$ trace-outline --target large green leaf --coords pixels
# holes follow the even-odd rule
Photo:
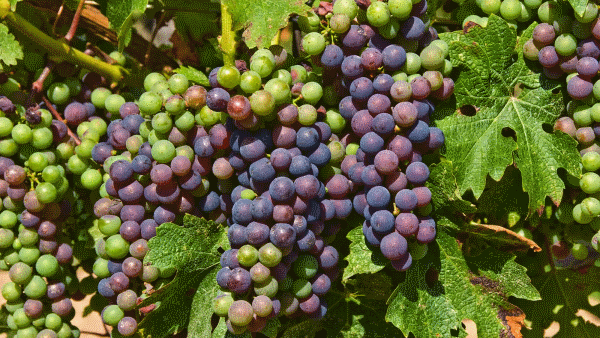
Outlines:
[[[383,269],[389,262],[381,253],[379,250],[373,252],[367,245],[362,230],[362,222],[365,220],[357,215],[354,215],[348,222],[353,229],[349,231],[346,237],[350,240],[349,253],[344,260],[348,261],[348,265],[344,268],[342,280],[346,281],[353,276],[359,274],[373,274]]]
[[[561,201],[565,185],[558,175],[557,170],[562,167],[573,176],[580,176],[579,157],[575,141],[564,133],[549,133],[543,130],[543,124],[552,126],[565,106],[558,84],[543,78],[527,66],[522,55],[522,43],[530,35],[533,28],[529,28],[521,39],[517,38],[515,31],[501,18],[491,14],[486,28],[477,26],[470,29],[468,33],[460,35],[457,41],[450,41],[450,57],[460,72],[455,81],[456,106],[464,112],[477,111],[472,117],[457,113],[436,122],[446,135],[446,156],[456,167],[456,177],[461,195],[470,188],[478,199],[484,191],[487,175],[497,181],[502,177],[507,166],[515,164],[521,172],[523,190],[529,194],[528,212],[541,211],[548,195],[556,205]]]
[[[477,325],[478,338],[495,338],[513,330],[519,330],[524,322],[507,321],[507,316],[519,316],[523,312],[508,301],[508,297],[516,297],[531,300],[538,300],[540,296],[531,284],[524,267],[514,262],[514,256],[491,248],[483,252],[480,256],[466,260],[456,239],[448,234],[441,226],[436,241],[438,245],[431,244],[427,256],[414,262],[412,267],[408,270],[404,281],[400,283],[388,301],[389,307],[385,318],[401,329],[405,335],[411,332],[417,337],[451,337],[451,330],[461,329],[461,336],[465,336],[460,323],[465,319],[473,320]]]
[[[250,0],[223,0],[232,16],[233,22],[233,28],[237,30],[245,28],[243,35],[244,40],[249,48],[270,46],[272,38],[278,34],[278,30],[286,26],[290,15],[294,14],[305,15],[311,8],[305,4],[304,0],[264,0],[260,1]]]
[[[122,51],[130,42],[132,34],[132,26],[135,20],[145,11],[148,4],[148,0],[108,0],[106,14],[109,20],[112,29],[116,31],[118,35],[119,50]]]
[[[0,70],[2,70],[4,66],[12,66],[17,64],[17,60],[21,60],[24,56],[22,47],[18,41],[16,41],[14,36],[9,32],[8,27],[0,23],[0,46],[3,46],[0,49]]]
[[[145,337],[160,338],[187,328],[189,337],[210,337],[212,330],[211,322],[212,308],[212,300],[219,290],[216,280],[216,274],[219,268],[219,262],[220,254],[218,250],[222,245],[226,228],[211,221],[207,221],[190,215],[185,215],[183,227],[172,223],[161,224],[157,229],[157,235],[149,241],[149,251],[145,258],[145,262],[149,262],[159,268],[177,268],[177,273],[174,279],[168,284],[153,292],[141,305],[158,304],[157,308],[150,312],[140,323],[140,329]]]

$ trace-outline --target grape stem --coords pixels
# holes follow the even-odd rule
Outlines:
[[[5,18],[9,25],[29,38],[42,47],[47,50],[49,54],[60,61],[66,61],[78,65],[91,71],[99,74],[116,82],[120,81],[127,72],[121,67],[109,64],[88,55],[74,48],[70,47],[67,43],[54,39],[43,32],[16,13],[10,11]]]
[[[33,82],[30,94],[28,98],[28,106],[33,106],[37,96],[43,89],[43,85],[47,77],[51,72],[55,64],[50,59],[40,75],[37,80]]]
[[[66,121],[60,115],[56,110],[50,101],[44,96],[42,98],[46,105],[48,109],[53,115],[56,119],[64,123],[67,128],[67,134],[73,139],[76,144],[76,145],[80,145],[81,141],[77,136],[69,127]]]
[[[236,48],[235,33],[232,28],[233,28],[233,20],[231,14],[226,6],[222,1],[221,6],[221,13],[222,35],[220,42],[220,46],[223,53],[223,60],[225,66],[231,66],[235,67],[235,52]]]
[[[72,21],[71,25],[69,30],[65,36],[65,40],[70,44],[71,41],[75,35],[80,19],[83,7],[85,0],[80,0]]]

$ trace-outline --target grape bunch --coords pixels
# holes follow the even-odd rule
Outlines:
[[[353,208],[350,199],[326,200],[326,187],[319,179],[319,172],[329,161],[331,154],[325,143],[331,136],[331,130],[326,123],[318,122],[314,125],[288,129],[285,136],[276,129],[272,132],[262,129],[252,133],[237,128],[232,132],[230,163],[237,171],[238,186],[234,188],[229,197],[223,196],[224,204],[230,204],[231,215],[228,236],[231,249],[224,252],[221,258],[222,269],[217,273],[217,283],[229,293],[219,295],[214,301],[214,313],[227,318],[228,330],[237,334],[247,331],[260,332],[270,319],[279,315],[296,316],[302,313],[315,318],[320,318],[327,312],[327,305],[322,297],[328,292],[338,273],[337,265],[339,257],[336,249],[327,244],[340,228],[339,220],[347,217]]]
[[[64,162],[69,149],[73,149],[70,138],[66,132],[66,126],[62,121],[54,119],[49,111],[43,108],[26,111],[6,97],[0,96],[0,148],[2,152],[0,159],[0,197],[2,201],[0,208],[0,248],[2,255],[0,269],[7,271],[10,281],[2,286],[2,295],[7,301],[6,309],[10,312],[5,324],[20,337],[52,336],[57,337],[72,337],[80,332],[69,323],[74,315],[72,301],[79,288],[79,282],[71,265],[73,261],[73,250],[69,233],[71,224],[66,219],[71,216],[72,201],[75,195],[67,177],[68,169]],[[37,119],[28,118],[28,113],[35,115]]]

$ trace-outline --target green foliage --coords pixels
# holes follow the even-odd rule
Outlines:
[[[189,336],[208,337],[211,333],[212,300],[219,290],[216,280],[216,274],[219,268],[220,253],[217,251],[222,245],[226,232],[223,227],[211,221],[207,221],[190,215],[185,215],[182,227],[172,223],[165,223],[157,228],[157,235],[149,241],[149,251],[144,261],[149,262],[160,269],[169,268],[177,268],[177,273],[174,279],[168,284],[153,292],[141,305],[161,304],[142,320],[140,326],[145,337],[163,337],[167,335],[187,328]]]
[[[2,47],[0,50],[0,72],[4,66],[12,66],[17,64],[17,60],[21,60],[24,56],[22,46],[8,30],[8,27],[5,25],[0,23],[0,44]]]
[[[113,29],[118,32],[119,50],[121,53],[131,40],[132,32],[132,26],[134,22],[145,10],[149,0],[109,0],[107,6],[107,16]]]
[[[186,76],[189,81],[196,83],[203,86],[209,86],[210,84],[208,78],[205,74],[198,70],[190,66],[182,66],[182,67],[175,69],[174,72],[177,73],[181,74]]]
[[[358,274],[372,274],[382,270],[389,261],[377,250],[373,252],[366,244],[362,229],[362,221],[358,219],[358,222],[353,222],[351,224],[357,223],[357,226],[347,234],[347,238],[351,241],[349,247],[350,251],[349,255],[344,259],[348,261],[348,265],[344,270],[342,279],[345,281],[351,277]]]
[[[463,256],[459,243],[443,229],[438,232],[437,245],[430,245],[428,254],[422,259],[414,262],[412,267],[407,272],[404,281],[398,285],[388,301],[389,307],[385,318],[398,327],[407,335],[410,331],[417,337],[451,337],[451,331],[461,328],[461,321],[467,318],[477,322],[478,337],[497,337],[511,331],[506,322],[506,316],[522,312],[508,301],[509,296],[531,300],[541,299],[525,272],[525,268],[514,262],[514,256],[490,248],[478,257],[467,259]]]
[[[532,322],[527,329],[522,330],[524,337],[541,337],[546,329],[553,323],[559,323],[558,332],[555,337],[596,337],[600,335],[600,328],[598,320],[597,299],[590,297],[592,292],[600,290],[600,281],[597,277],[600,272],[599,267],[591,267],[585,270],[579,271],[564,269],[557,269],[552,263],[543,260],[542,255],[538,255],[536,264],[544,265],[542,273],[531,280],[540,293],[543,301],[534,303],[518,300],[514,303],[527,313],[527,320]]]
[[[583,15],[583,13],[584,13],[589,0],[568,0],[568,1],[572,7],[575,13],[579,15]]]
[[[231,13],[233,21],[233,29],[238,30],[244,28],[243,37],[246,44],[249,48],[259,47],[258,48],[270,46],[272,40],[278,33],[279,29],[286,26],[288,21],[288,17],[292,14],[306,15],[310,7],[304,4],[304,1],[298,0],[265,0],[261,1],[245,0],[241,1],[233,0],[223,0],[223,2]]]
[[[458,41],[449,41],[451,58],[461,71],[455,82],[456,107],[462,111],[477,110],[474,116],[459,114],[447,117],[436,123],[446,134],[446,156],[456,167],[456,177],[461,194],[471,189],[476,198],[480,197],[484,190],[487,175],[497,181],[502,177],[507,166],[515,164],[521,172],[524,192],[529,193],[529,212],[541,211],[548,195],[557,205],[562,199],[564,184],[557,174],[558,168],[563,167],[573,176],[580,176],[579,155],[575,147],[575,141],[563,133],[547,133],[542,128],[542,124],[553,124],[564,108],[563,99],[557,84],[544,79],[526,65],[522,55],[520,44],[515,32],[504,20],[492,14],[486,28],[474,27],[466,34],[459,36]],[[531,27],[525,34],[531,34]]]

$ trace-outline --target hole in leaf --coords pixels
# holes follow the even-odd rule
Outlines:
[[[459,108],[459,113],[466,116],[473,116],[476,114],[477,110],[475,106],[471,105],[465,105]]]
[[[502,136],[507,137],[512,137],[515,142],[517,141],[516,136],[516,135],[515,131],[508,127],[504,127],[501,132]]]
[[[560,93],[560,88],[558,87],[556,88],[555,88],[551,91],[553,95],[554,93],[555,95]]]
[[[433,287],[439,280],[439,271],[436,269],[432,267],[427,270],[425,277],[426,282],[429,288],[433,288]]]
[[[542,129],[547,133],[552,134],[554,132],[553,127],[552,125],[548,123],[544,123],[543,125],[542,123]]]

